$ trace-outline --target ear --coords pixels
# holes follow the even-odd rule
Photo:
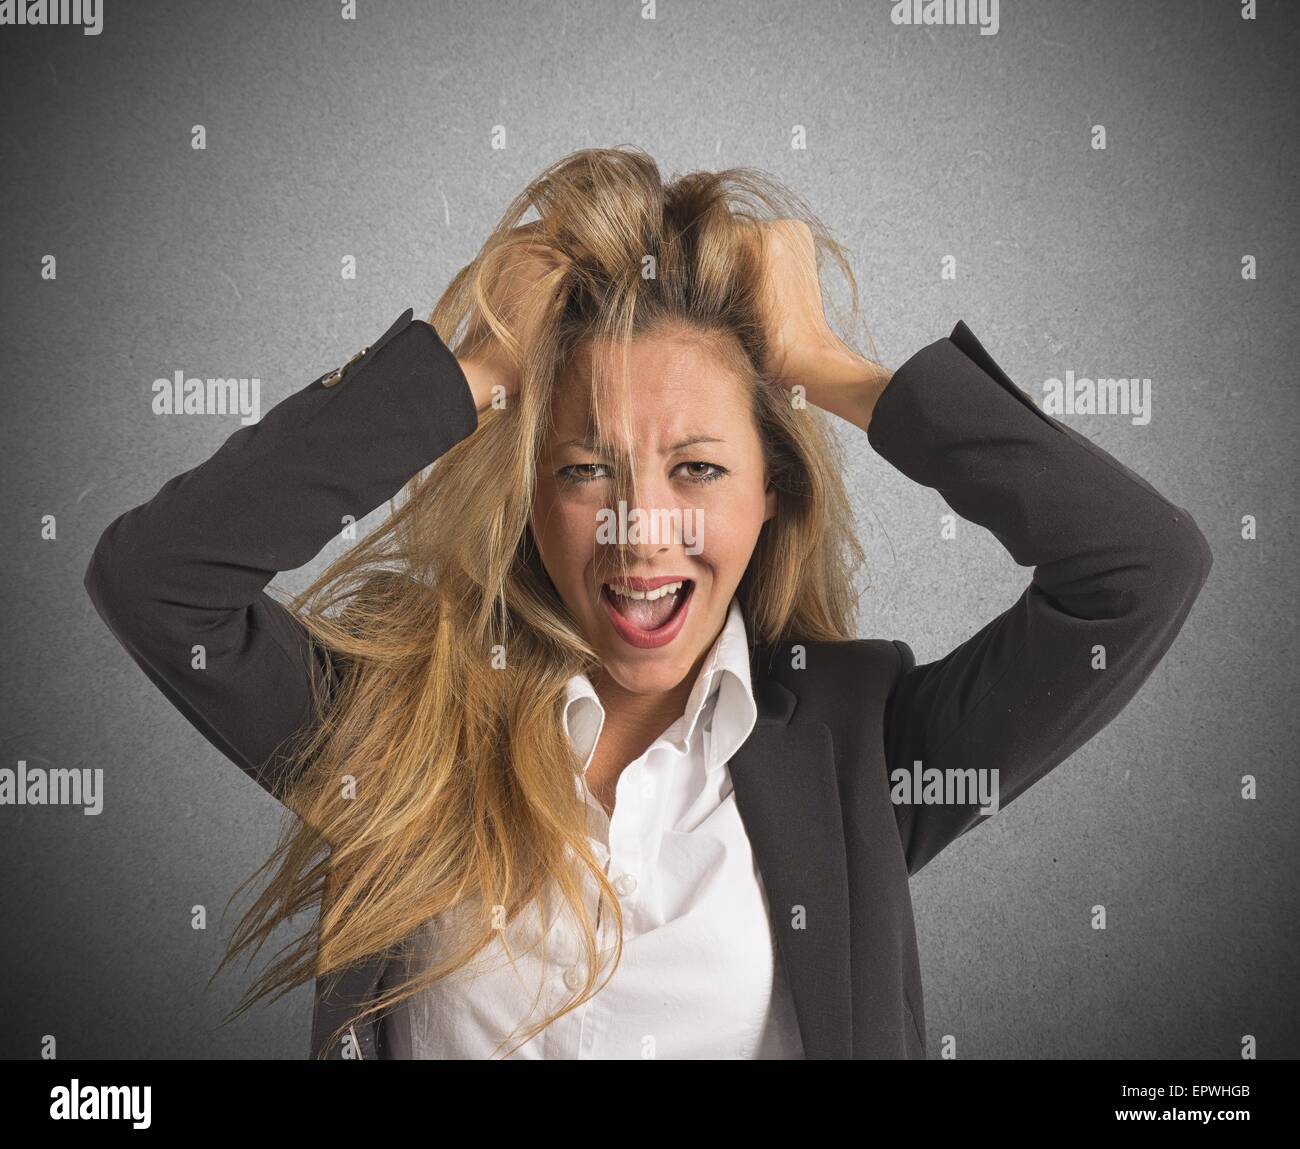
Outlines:
[[[775,517],[777,509],[777,491],[773,485],[769,483],[766,490],[765,497],[765,507],[764,522],[765,522]]]

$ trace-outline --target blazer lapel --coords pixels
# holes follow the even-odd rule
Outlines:
[[[846,1059],[852,1056],[849,908],[847,863],[832,738],[825,724],[790,725],[798,697],[766,672],[768,652],[756,647],[750,666],[758,715],[752,734],[728,762],[736,800],[767,894],[773,927],[787,971],[806,1057]]]
[[[335,1029],[352,1017],[373,999],[389,963],[388,954],[377,954],[317,979],[311,1041],[313,1057],[333,1060],[372,1059],[377,1055],[376,1036],[377,1024],[373,1013],[356,1023],[339,1038],[329,1041]]]

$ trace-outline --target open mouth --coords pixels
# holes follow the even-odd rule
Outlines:
[[[671,641],[680,631],[685,620],[695,585],[692,579],[633,580],[628,583],[608,582],[602,584],[600,595],[614,628],[630,644],[643,648],[661,646]]]

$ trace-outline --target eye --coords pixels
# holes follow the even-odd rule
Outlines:
[[[690,461],[682,463],[678,467],[693,468],[708,468],[707,472],[703,473],[696,471],[689,473],[684,476],[688,481],[700,484],[710,483],[716,481],[729,473],[726,469],[720,466],[702,461]]]
[[[578,485],[592,481],[596,479],[608,477],[607,474],[594,474],[590,472],[607,469],[604,464],[593,463],[567,465],[561,468],[559,474],[562,480],[571,484]]]
[[[585,463],[563,466],[558,473],[562,481],[575,486],[610,477],[607,464],[593,463]],[[683,467],[688,470],[683,476],[689,482],[700,484],[711,483],[729,474],[726,468],[703,461],[690,461],[679,464],[674,470],[679,472]]]

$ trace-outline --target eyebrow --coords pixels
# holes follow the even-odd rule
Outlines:
[[[558,450],[568,447],[576,447],[598,453],[603,450],[613,452],[613,444],[602,444],[590,436],[567,440],[557,445],[554,450]],[[670,452],[675,452],[695,445],[707,443],[722,443],[726,441],[711,436],[697,435],[682,440],[676,443],[670,448]]]

